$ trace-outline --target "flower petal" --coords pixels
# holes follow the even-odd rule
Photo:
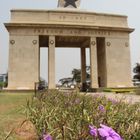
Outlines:
[[[43,140],[52,140],[52,138],[50,134],[46,135],[44,135],[43,138]]]
[[[109,133],[110,136],[115,140],[122,140],[121,136],[112,129]]]
[[[106,140],[116,140],[110,137],[107,137]]]
[[[90,134],[93,136],[97,137],[97,129],[94,127],[90,125],[89,126],[90,130]]]
[[[89,125],[90,130],[91,129],[94,129],[95,127],[91,125]]]
[[[105,129],[101,128],[98,129],[98,130],[101,137],[108,137],[109,135],[109,134]]]
[[[124,140],[119,136],[112,136],[113,140]]]
[[[108,132],[112,130],[113,130],[113,129],[105,125],[101,124],[99,125]]]

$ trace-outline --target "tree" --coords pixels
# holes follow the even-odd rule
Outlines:
[[[81,69],[73,69],[72,72],[73,77],[73,81],[77,82],[75,83],[80,83],[81,81]],[[90,66],[86,66],[86,80],[89,80],[90,78]]]
[[[81,81],[81,69],[73,69],[72,72],[72,76],[73,74],[72,80],[76,82],[76,83],[80,83]]]
[[[71,73],[72,73],[72,79],[71,77],[67,78],[63,78],[58,81],[60,82],[62,86],[66,85],[68,88],[70,85],[74,85],[74,83],[78,83],[77,84],[81,83],[81,69],[78,69],[74,68]],[[86,66],[86,80],[88,81],[90,78],[90,66]]]
[[[60,82],[62,86],[66,85],[68,88],[69,85],[73,83],[72,78],[63,78],[58,81]]]
[[[136,63],[136,65],[133,70],[133,71],[135,74],[133,77],[134,85],[136,81],[137,83],[137,81],[140,82],[140,64],[138,63]]]
[[[89,80],[90,78],[90,66],[86,66],[86,79]]]

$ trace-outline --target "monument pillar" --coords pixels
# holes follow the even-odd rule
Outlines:
[[[85,47],[81,47],[81,83],[84,83],[86,80],[86,48]]]
[[[48,89],[55,89],[55,36],[49,36],[49,41],[48,56]]]
[[[39,81],[39,38],[38,36],[18,35],[11,35],[10,38],[9,62],[8,81],[8,89],[16,89],[20,90],[25,89],[34,89],[34,84]]]
[[[97,62],[97,47],[96,38],[95,37],[91,37],[90,40],[90,62],[91,72],[90,70],[91,76],[91,88],[98,88],[99,87],[98,84],[98,77]]]
[[[107,87],[131,87],[133,86],[131,76],[131,72],[130,53],[129,38],[128,34],[125,38],[110,37],[106,37],[106,55],[107,73]]]

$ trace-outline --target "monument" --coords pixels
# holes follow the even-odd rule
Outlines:
[[[58,8],[54,10],[15,10],[11,10],[11,19],[9,23],[5,23],[5,27],[6,27],[9,33],[9,59],[8,82],[8,89],[34,89],[34,83],[39,81],[40,73],[40,47],[48,47],[48,89],[55,89],[55,48],[60,47],[68,48],[69,47],[76,48],[80,48],[81,52],[81,56],[82,84],[86,79],[86,56],[85,49],[90,47],[91,84],[91,88],[108,87],[132,87],[131,77],[130,58],[130,54],[129,35],[134,29],[128,27],[127,16],[102,13],[91,12],[78,9],[81,0],[59,0],[58,4]]]
[[[80,5],[81,0],[59,0],[58,3],[58,7],[66,8],[67,7],[74,8],[78,8]]]

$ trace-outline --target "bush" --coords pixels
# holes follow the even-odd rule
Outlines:
[[[3,86],[3,82],[0,82],[0,89],[2,89],[4,85]]]
[[[90,135],[89,130],[90,132],[89,125],[95,126],[96,128],[100,128],[100,124],[104,124],[113,128],[116,132],[120,134],[123,139],[128,140],[140,140],[140,111],[139,104],[127,104],[122,101],[118,101],[113,99],[107,99],[99,95],[93,95],[93,96],[85,94],[73,93],[63,93],[56,91],[49,91],[41,95],[40,98],[33,98],[33,100],[27,103],[27,115],[28,119],[32,122],[36,129],[37,134],[39,139],[43,139],[43,134],[48,134],[52,136],[56,140],[92,140],[93,136]]]
[[[0,82],[0,89],[4,88],[2,87],[7,87],[7,82]]]

